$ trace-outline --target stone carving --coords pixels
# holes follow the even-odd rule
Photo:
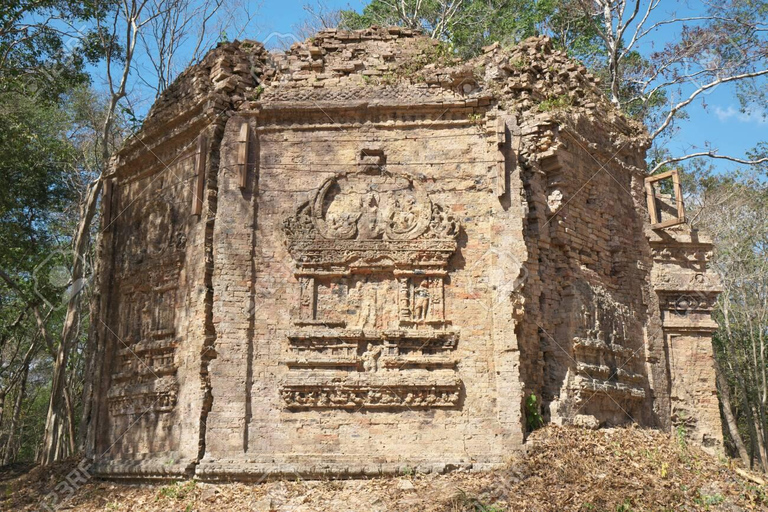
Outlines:
[[[367,168],[362,172],[342,174],[324,181],[310,201],[299,206],[295,215],[283,223],[287,246],[296,263],[296,275],[299,282],[299,311],[293,323],[303,329],[289,336],[291,356],[285,363],[292,368],[333,368],[375,375],[383,371],[393,375],[390,389],[401,389],[403,393],[379,392],[375,389],[321,380],[316,387],[281,385],[282,395],[288,409],[311,407],[367,407],[454,406],[458,398],[458,384],[445,385],[440,393],[433,389],[427,390],[417,381],[411,382],[408,368],[451,368],[453,364],[438,358],[440,352],[455,348],[456,333],[448,328],[443,301],[447,262],[455,248],[460,225],[441,205],[433,203],[427,193],[410,178],[375,168]],[[422,343],[414,350],[414,342]]]
[[[358,409],[369,408],[399,408],[456,407],[459,402],[459,390],[453,387],[443,389],[435,388],[401,387],[397,388],[385,387],[373,387],[345,388],[340,386],[302,387],[296,387],[284,386],[281,390],[281,396],[289,409],[326,408]]]
[[[615,398],[635,402],[646,398],[647,378],[642,372],[638,356],[642,351],[627,345],[633,338],[632,329],[637,326],[632,313],[627,306],[617,302],[609,291],[598,286],[584,284],[577,285],[581,313],[577,329],[578,335],[573,338],[573,370],[571,383],[566,378],[565,387],[575,391],[572,406],[576,410],[588,402],[594,393],[599,392],[607,394]],[[568,417],[575,415],[573,410],[557,412]]]
[[[322,372],[304,370],[289,374],[281,387],[281,395],[288,409],[293,410],[312,408],[342,408],[347,409],[384,408],[454,407],[460,404],[461,382],[452,370],[427,371],[419,369],[413,369],[406,372],[398,372],[390,369],[372,372],[347,373],[327,370]]]
[[[119,387],[112,387],[107,394],[110,413],[114,416],[133,415],[142,415],[148,412],[164,413],[172,411],[177,402],[178,386],[175,376],[163,376],[145,383],[130,382]]]
[[[692,262],[702,261],[707,262],[711,260],[712,254],[712,250],[711,245],[706,244],[670,245],[665,244],[663,245],[652,245],[652,255],[655,261],[661,261]]]
[[[284,227],[289,249],[299,267],[326,268],[345,268],[353,263],[357,266],[405,267],[420,266],[444,267],[455,249],[459,228],[459,222],[439,205],[433,205],[427,194],[409,178],[383,172],[378,174],[365,173],[345,174],[327,180],[320,188],[312,201],[302,204],[294,216],[285,221]]]
[[[413,318],[416,320],[426,320],[428,312],[430,300],[430,292],[428,287],[428,283],[426,280],[422,280],[421,284],[414,289],[414,305]]]
[[[688,291],[689,292],[669,293],[660,294],[661,302],[661,307],[665,310],[683,316],[693,312],[699,312],[712,313],[718,295],[714,293],[708,294],[702,292]]]
[[[114,416],[139,415],[149,411],[164,413],[172,411],[176,404],[178,363],[175,356],[177,345],[175,324],[178,307],[177,300],[186,236],[179,229],[173,204],[161,199],[145,204],[140,202],[132,204],[124,213],[130,224],[135,226],[136,237],[129,237],[125,245],[117,252],[118,272],[115,281],[115,288],[121,291],[116,310],[118,321],[115,331],[116,353],[107,398],[110,414]],[[161,194],[150,186],[149,193]],[[125,273],[132,268],[135,274]]]
[[[322,237],[329,239],[363,239],[411,240],[422,234],[430,224],[431,216],[430,202],[426,195],[407,178],[391,176],[378,176],[370,174],[349,174],[327,180],[316,195],[311,207],[312,222]]]
[[[375,346],[371,343],[369,343],[366,351],[362,357],[364,370],[368,372],[376,372],[378,369],[378,361],[381,355],[382,351],[382,347],[378,346]]]

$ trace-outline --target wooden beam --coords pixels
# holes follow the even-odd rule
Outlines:
[[[649,181],[646,177],[645,183],[647,203],[648,210],[650,218],[650,223],[653,225],[659,222],[657,208],[656,210],[655,196],[652,181]]]
[[[677,214],[679,220],[680,218],[680,223],[685,222],[685,212],[683,203],[682,192],[679,174],[677,170],[674,170],[672,176],[674,192],[676,197],[676,202]]]

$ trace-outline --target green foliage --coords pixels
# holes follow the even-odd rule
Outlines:
[[[525,399],[526,415],[526,420],[527,430],[531,432],[543,426],[544,422],[539,410],[540,408],[536,394],[531,394]]]
[[[161,487],[158,491],[156,500],[159,500],[164,498],[174,500],[183,500],[189,496],[194,490],[196,484],[194,480],[192,480],[185,482],[176,482],[170,485]]]
[[[768,322],[768,192],[763,166],[746,173],[715,174],[710,166],[695,162],[689,165],[683,183],[689,193],[686,202],[690,217],[696,226],[701,226],[712,236],[715,246],[713,268],[719,274],[723,291],[718,298],[713,316],[719,325],[713,336],[714,353],[729,389],[731,411],[736,421],[737,432],[731,434],[741,437],[751,459],[759,468],[760,460],[755,447],[760,436],[765,436],[766,405],[762,397],[764,392],[763,373],[768,365],[766,358],[768,339],[765,335]],[[765,145],[756,147],[750,156],[761,157],[766,155]]]
[[[483,117],[482,114],[478,113],[471,113],[473,114],[468,114],[467,119],[473,124],[479,124],[483,121]]]
[[[710,510],[710,507],[718,505],[724,502],[725,498],[720,494],[709,495],[703,493],[699,489],[699,495],[694,499],[694,503],[701,506],[705,507],[704,510]]]
[[[85,67],[103,57],[106,44],[116,48],[116,41],[97,32],[95,20],[104,18],[113,2],[74,2],[58,0],[9,0],[0,7],[0,174],[4,177],[0,191],[0,268],[13,284],[0,279],[0,349],[21,353],[33,346],[35,355],[29,367],[24,395],[19,396],[21,385],[10,377],[22,375],[22,358],[6,359],[0,365],[0,390],[9,393],[0,428],[0,442],[5,443],[17,396],[21,398],[18,421],[10,451],[14,461],[29,461],[33,459],[43,433],[50,394],[50,380],[52,369],[50,349],[56,351],[64,313],[61,309],[48,310],[48,303],[60,304],[62,292],[68,287],[71,238],[78,214],[77,206],[83,187],[95,170],[96,155],[101,153],[93,135],[99,131],[104,101],[87,88],[90,80]],[[76,425],[82,387],[82,345],[72,350],[70,390],[74,403]],[[39,307],[53,345],[49,347],[41,341],[38,326],[31,311]],[[88,322],[83,318],[78,325],[79,340],[85,338]]]
[[[444,13],[441,3],[434,0],[405,0],[405,13],[416,13],[406,18],[397,9],[393,3],[382,0],[373,0],[359,13],[352,10],[342,10],[340,27],[350,29],[361,29],[372,25],[389,26],[393,25],[419,29],[440,40],[448,42],[458,56],[466,58],[478,55],[483,47],[497,40],[508,46],[528,37],[544,33],[549,34],[559,47],[567,48],[579,55],[593,55],[599,46],[592,22],[581,13],[576,0],[466,0],[459,5],[457,13],[446,23],[441,23]]]
[[[105,55],[104,39],[91,22],[97,19],[103,19],[113,4],[108,2],[57,0],[6,0],[0,10],[0,94],[11,91],[37,96],[45,100],[58,99],[72,88],[88,83],[89,79],[85,66],[96,62]],[[53,17],[58,20],[58,25],[43,21]]]
[[[57,212],[63,211],[66,204],[73,199],[73,192],[67,185],[76,151],[66,136],[72,125],[70,116],[57,106],[35,101],[23,95],[6,94],[0,96],[0,165],[4,181],[0,188],[0,268],[29,272],[55,241],[51,226],[55,223]]]
[[[420,47],[417,55],[400,65],[397,71],[397,75],[403,77],[410,77],[419,76],[419,74],[426,66],[431,65],[438,67],[443,67],[449,65],[452,58],[454,58],[452,49],[447,43],[440,41],[435,42],[433,41],[425,40],[419,42]]]
[[[542,112],[549,112],[553,111],[566,109],[572,105],[572,101],[569,95],[558,95],[560,96],[551,97],[541,102],[538,106],[538,110]]]
[[[457,495],[453,497],[451,505],[452,505],[452,510],[463,512],[507,512],[508,509],[495,504],[489,504],[481,500],[477,497],[468,495],[464,490],[459,489],[459,491]]]

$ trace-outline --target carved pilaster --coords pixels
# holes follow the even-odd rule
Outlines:
[[[407,277],[398,277],[398,284],[399,286],[398,291],[399,317],[400,321],[411,321],[411,305],[410,296],[411,292],[410,279]]]
[[[429,316],[430,320],[442,321],[445,319],[444,300],[444,277],[430,277],[430,314]]]
[[[651,230],[647,232],[653,256],[652,283],[658,297],[665,351],[669,356],[668,366],[670,374],[670,421],[672,425],[683,428],[687,435],[703,446],[719,452],[722,446],[722,431],[716,388],[711,336],[718,327],[711,315],[721,289],[721,285],[717,274],[708,268],[713,247],[710,241],[700,233],[683,224],[677,227],[664,230]]]

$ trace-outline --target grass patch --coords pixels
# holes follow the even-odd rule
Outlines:
[[[194,491],[195,485],[195,481],[191,480],[186,482],[176,482],[170,485],[164,486],[159,489],[157,493],[157,500],[164,499],[179,500],[183,500],[189,496]]]

